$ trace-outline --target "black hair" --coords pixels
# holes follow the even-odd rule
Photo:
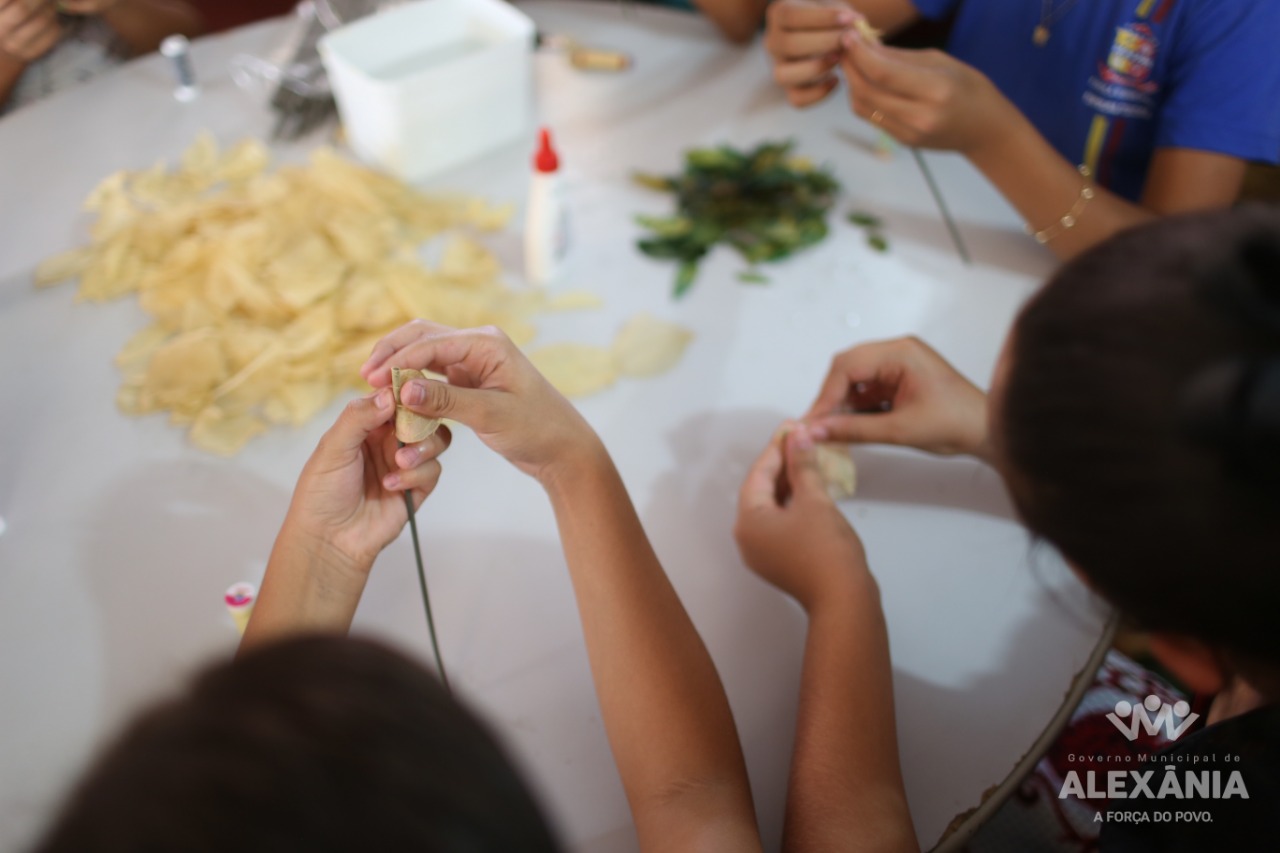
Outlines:
[[[152,851],[280,853],[371,850],[428,853],[550,853],[560,849],[531,794],[488,729],[446,693],[437,680],[420,665],[382,645],[367,641],[315,636],[274,643],[203,671],[185,693],[142,714],[99,759],[69,799],[35,852]]]
[[[993,419],[997,449],[1018,510],[1031,530],[1060,549],[1102,593],[1143,627],[1189,635],[1273,668],[1280,664],[1280,635],[1275,616],[1280,603],[1280,211],[1270,208],[1246,208],[1163,219],[1121,234],[1068,263],[1022,311],[1012,333],[1009,370]]]

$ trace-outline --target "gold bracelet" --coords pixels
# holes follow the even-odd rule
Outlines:
[[[1036,231],[1028,224],[1026,228],[1027,233],[1032,235],[1038,243],[1045,244],[1076,225],[1089,201],[1095,196],[1092,179],[1092,173],[1088,166],[1080,165],[1077,170],[1085,178],[1078,197],[1072,208],[1055,223],[1040,231]]]

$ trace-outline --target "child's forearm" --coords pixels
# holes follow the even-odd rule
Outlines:
[[[182,0],[121,0],[102,13],[103,19],[128,47],[134,55],[141,55],[156,50],[163,39],[170,35],[179,34],[192,37],[202,34],[204,28],[203,19],[197,10]]]
[[[887,633],[875,583],[868,573],[852,579],[845,589],[834,591],[812,607],[804,660],[796,738],[786,811],[784,849],[790,853],[806,851],[915,851],[919,849],[908,808],[900,770]]]
[[[367,580],[369,566],[354,566],[331,549],[298,534],[287,519],[272,550],[257,601],[239,648],[240,652],[281,637],[306,632],[345,634],[349,629]]]
[[[652,549],[619,476],[603,446],[595,446],[569,471],[547,484],[576,595],[594,681],[611,747],[632,808],[642,848],[752,851],[760,848],[747,774],[730,707],[712,660]]]

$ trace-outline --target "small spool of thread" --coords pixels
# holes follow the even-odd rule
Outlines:
[[[179,85],[174,89],[174,97],[181,102],[188,102],[194,100],[199,94],[190,58],[189,41],[185,36],[179,34],[166,37],[160,45],[160,53],[172,61]]]
[[[256,598],[257,590],[252,584],[245,582],[233,584],[226,592],[224,598],[226,606],[239,633],[243,635],[250,618]]]

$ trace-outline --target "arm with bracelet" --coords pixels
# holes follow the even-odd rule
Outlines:
[[[931,19],[955,15],[948,51],[898,49],[859,34],[848,21],[819,63],[811,57],[806,78],[779,52],[781,12],[770,12],[770,41],[776,76],[796,105],[817,101],[835,88],[835,69],[844,73],[854,111],[906,145],[961,152],[999,189],[1024,218],[1028,233],[1066,259],[1122,230],[1157,216],[1230,206],[1238,196],[1248,161],[1280,162],[1280,63],[1274,59],[1271,41],[1280,27],[1280,4],[1157,0],[1043,0],[1011,6],[990,0],[914,0],[914,13]],[[865,13],[871,23],[891,30],[913,18],[884,13],[888,0],[854,1],[829,15]],[[803,0],[780,0],[780,5],[800,5]]]

